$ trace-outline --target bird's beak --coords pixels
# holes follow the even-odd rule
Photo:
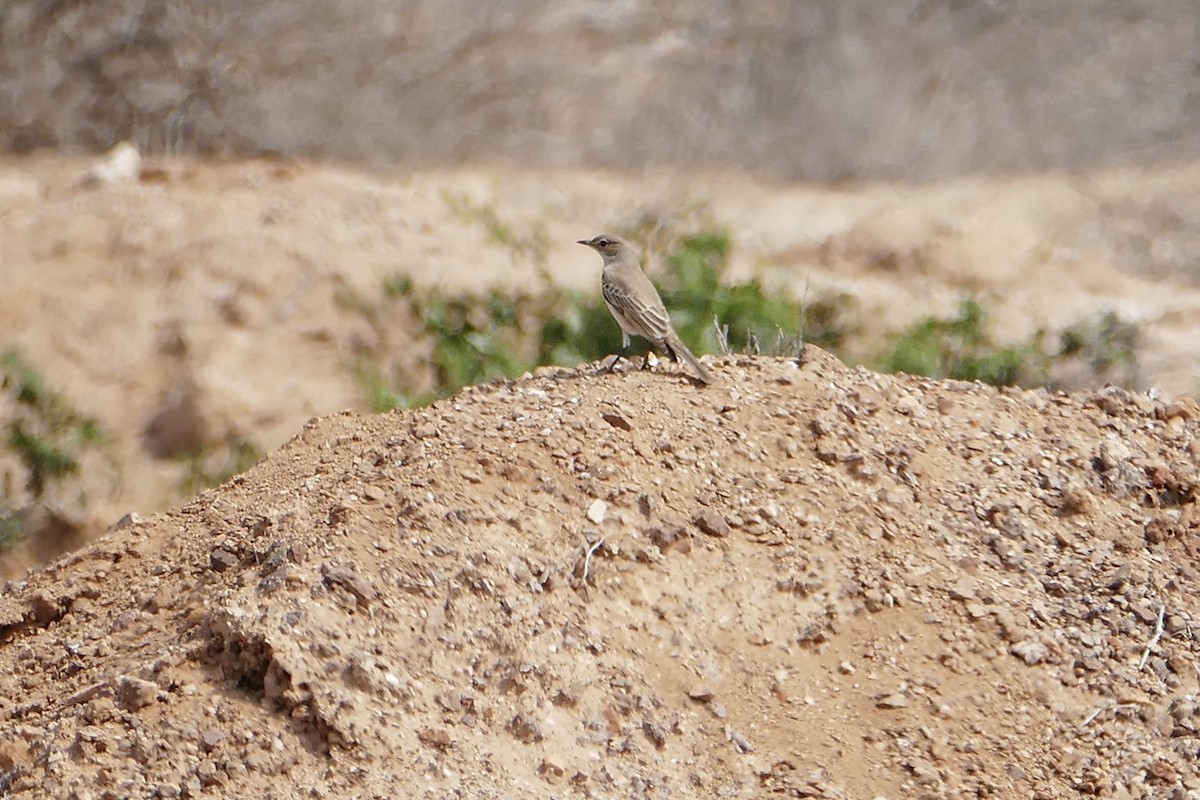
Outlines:
[[[587,246],[591,246],[591,242],[588,240],[578,240],[577,243],[583,245]]]

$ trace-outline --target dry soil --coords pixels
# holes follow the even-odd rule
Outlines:
[[[7,793],[19,797],[692,797],[1190,797],[1198,793],[1197,494],[1200,489],[1200,409],[1191,401],[1164,402],[1116,389],[1068,395],[876,375],[809,348],[801,359],[710,358],[715,385],[700,388],[671,368],[596,374],[594,369],[547,369],[522,380],[475,387],[420,411],[320,417],[253,470],[175,510],[125,527],[7,589],[0,607],[0,766]]]
[[[1184,266],[1192,229],[1141,210],[1199,208],[1195,167],[1152,173],[966,181],[934,187],[763,187],[735,178],[478,171],[388,177],[282,161],[145,163],[128,181],[81,183],[86,161],[43,155],[0,163],[0,331],[111,436],[70,506],[86,534],[133,510],[139,514],[57,563],[14,578],[0,595],[0,794],[21,797],[830,797],[1200,797],[1197,558],[1200,410],[1193,401],[1200,294]],[[462,201],[548,243],[544,263],[567,285],[594,286],[598,264],[573,240],[647,216],[668,220],[696,204],[736,233],[735,272],[764,271],[783,288],[852,292],[866,326],[880,334],[930,313],[951,313],[961,292],[980,292],[997,304],[1003,338],[1115,306],[1148,332],[1141,384],[1157,392],[1006,390],[853,370],[813,346],[798,361],[708,356],[715,384],[696,387],[673,365],[600,374],[593,363],[470,388],[427,409],[372,415],[337,409],[365,405],[353,366],[364,354],[419,377],[423,352],[409,322],[364,315],[391,273],[452,287],[537,279],[535,259],[498,245]],[[250,438],[270,454],[249,473],[181,502],[169,431],[206,446]]]

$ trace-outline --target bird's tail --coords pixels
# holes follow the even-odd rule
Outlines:
[[[673,360],[678,361],[681,355],[698,374],[699,378],[706,384],[711,383],[710,374],[697,358],[687,347],[672,329],[664,340],[665,347]]]

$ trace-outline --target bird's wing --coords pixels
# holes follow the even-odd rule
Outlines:
[[[614,309],[618,310],[634,330],[630,331],[654,343],[661,343],[672,331],[670,318],[657,292],[649,280],[639,271],[639,277],[645,282],[644,286],[633,287],[625,280],[618,279],[605,281],[603,285],[603,296],[607,303]]]

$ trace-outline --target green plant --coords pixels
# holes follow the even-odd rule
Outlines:
[[[251,442],[239,438],[226,443],[224,453],[205,453],[197,450],[185,457],[185,469],[180,482],[180,491],[187,496],[191,496],[203,489],[218,485],[249,469],[259,462],[263,456],[262,451]]]
[[[11,508],[6,500],[0,498],[0,552],[16,543],[24,536],[29,515],[27,510],[19,510]]]
[[[513,376],[539,365],[588,363],[619,351],[622,336],[598,293],[554,287],[509,295],[496,290],[454,294],[417,287],[407,276],[397,275],[384,281],[385,302],[404,302],[432,344],[433,395],[418,396],[391,384],[376,370],[359,368],[360,379],[375,410],[417,405],[466,385],[504,375]],[[646,215],[626,235],[661,250],[663,267],[654,277],[680,335],[699,353],[717,350],[777,354],[795,354],[803,341],[817,344],[843,356],[858,326],[853,298],[832,293],[797,303],[756,276],[736,283],[726,276],[733,244],[727,232],[709,222],[702,206],[688,209],[685,222]],[[894,346],[875,363],[880,370],[997,384],[1046,384],[1065,361],[1086,359],[1092,375],[1108,377],[1118,370],[1136,371],[1138,329],[1110,312],[1066,329],[1057,350],[1048,354],[1042,330],[1016,346],[998,346],[989,336],[986,309],[977,298],[965,298],[951,319],[927,318],[897,335]],[[491,209],[462,203],[461,210],[493,227],[496,241],[513,241]],[[373,308],[372,319],[391,317]],[[635,348],[647,345],[635,339]]]
[[[1,444],[16,456],[24,472],[24,487],[28,494],[25,500],[14,498],[11,486],[0,487],[0,550],[24,537],[31,512],[52,489],[79,471],[79,456],[85,448],[100,444],[106,437],[95,419],[76,410],[63,395],[49,388],[44,378],[14,347],[0,353],[0,389],[7,398],[8,415],[3,424]]]
[[[541,364],[576,364],[595,360],[605,355],[619,352],[622,341],[621,333],[599,294],[589,294],[576,291],[566,291],[561,294],[558,302],[554,304],[554,312],[542,317],[537,331],[538,349],[537,361]]]
[[[1063,331],[1060,337],[1059,357],[1077,357],[1085,359],[1096,376],[1107,376],[1114,371],[1122,369],[1135,374],[1138,366],[1137,352],[1141,342],[1140,331],[1136,324],[1124,321],[1114,311],[1107,311],[1069,327]]]
[[[378,369],[366,364],[360,364],[357,371],[360,384],[365,388],[371,409],[377,413],[387,412],[397,408],[410,408],[425,405],[432,401],[433,396],[413,395],[395,388]]]
[[[1040,357],[1040,335],[1031,343],[1018,347],[995,347],[986,331],[986,312],[976,299],[968,298],[961,301],[957,318],[949,320],[928,318],[901,334],[890,352],[881,359],[879,369],[884,372],[904,372],[932,377],[984,382],[995,385],[1010,385],[1016,383],[1033,358]]]
[[[732,351],[763,351],[763,342],[776,342],[776,347],[797,339],[800,331],[801,313],[799,305],[782,293],[768,291],[758,277],[739,283],[729,283],[723,280],[732,246],[730,238],[724,231],[706,231],[682,237],[678,245],[667,257],[667,275],[663,281],[664,301],[671,311],[676,328],[687,342],[696,342],[701,351],[711,351],[723,346]],[[723,341],[719,343],[714,318],[727,331]]]
[[[699,352],[721,351],[794,352],[802,334],[803,308],[785,295],[769,290],[758,277],[736,284],[725,280],[732,243],[725,231],[707,230],[679,237],[677,245],[668,252],[658,285],[678,333]],[[621,336],[600,296],[569,292],[560,314],[545,320],[541,330],[541,353],[545,363],[575,363],[592,360],[619,351]],[[822,344],[840,342],[844,335],[843,316],[834,309],[846,306],[846,299],[822,299],[809,307],[811,325],[805,325],[804,338]]]
[[[520,306],[529,301],[521,296],[509,297],[494,289],[485,294],[449,296],[436,293],[427,293],[411,296],[414,315],[422,320],[426,331],[434,340],[433,360],[439,385],[452,389],[503,375],[514,376],[528,367],[528,360],[521,357],[520,347],[523,334],[519,322],[522,316]]]
[[[804,342],[811,343],[836,353],[841,351],[858,326],[857,313],[853,298],[847,294],[828,294],[814,299],[807,298],[802,302],[801,317],[801,335]]]
[[[40,374],[13,348],[0,355],[0,387],[7,392],[13,404],[13,416],[4,425],[4,444],[18,456],[26,472],[26,487],[36,500],[40,498],[52,484],[77,471],[79,451],[85,446],[101,442],[105,436],[96,420],[75,410],[62,395],[48,387]]]
[[[494,289],[485,292],[452,294],[416,286],[408,276],[394,275],[383,281],[384,302],[404,302],[431,341],[436,395],[451,392],[464,385],[503,376],[515,376],[538,365],[587,363],[619,351],[622,336],[598,291],[587,292],[553,287],[510,295]],[[726,347],[736,350],[795,352],[803,319],[807,316],[805,337],[823,344],[839,343],[845,336],[848,298],[825,298],[802,308],[785,295],[769,290],[759,278],[732,284],[725,279],[732,242],[724,231],[710,228],[683,235],[666,234],[659,225],[651,232],[663,242],[677,242],[666,254],[663,274],[656,277],[676,328],[700,353]],[[424,400],[388,384],[377,371],[359,367],[359,376],[373,407],[381,410]],[[713,324],[714,318],[722,328],[720,334]],[[388,316],[372,312],[372,319]],[[490,210],[484,219],[493,220]]]

